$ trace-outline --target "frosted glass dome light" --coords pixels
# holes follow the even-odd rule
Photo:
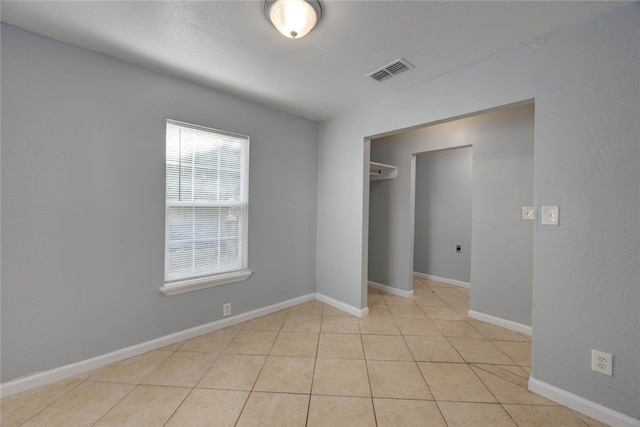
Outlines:
[[[317,1],[315,6],[304,0],[277,0],[271,3],[268,12],[269,18],[278,31],[285,36],[294,39],[303,37],[311,31],[317,23],[321,12],[320,4]]]

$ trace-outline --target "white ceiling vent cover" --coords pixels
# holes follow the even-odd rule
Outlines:
[[[381,82],[397,75],[414,67],[402,58],[396,60],[366,75],[377,82]]]

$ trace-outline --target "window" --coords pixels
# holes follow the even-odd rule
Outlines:
[[[243,280],[252,273],[248,271],[247,260],[248,174],[249,138],[194,125],[168,120],[166,126],[165,264],[165,285],[161,290],[168,295]]]

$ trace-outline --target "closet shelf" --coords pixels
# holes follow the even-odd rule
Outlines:
[[[397,167],[385,164],[374,162],[370,162],[370,181],[375,181],[382,180],[393,179],[397,177]]]

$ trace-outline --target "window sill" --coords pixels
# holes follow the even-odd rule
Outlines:
[[[159,290],[164,294],[170,296],[192,291],[199,290],[221,285],[247,280],[252,275],[252,271],[246,270],[244,271],[236,272],[201,278],[185,280],[164,285]]]

